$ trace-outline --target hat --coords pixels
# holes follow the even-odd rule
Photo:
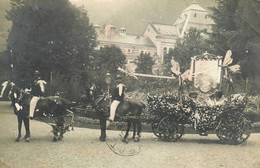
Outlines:
[[[34,73],[34,75],[40,75],[40,72],[36,70]]]
[[[116,79],[122,79],[122,78],[119,74],[118,76],[117,74]]]

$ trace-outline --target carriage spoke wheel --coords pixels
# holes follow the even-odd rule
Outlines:
[[[158,127],[159,123],[160,122],[154,122],[150,125],[152,126],[152,130],[155,136],[159,137]]]
[[[166,117],[162,119],[159,124],[158,127],[159,138],[164,141],[173,142],[174,142],[178,141],[181,137],[183,133],[184,128],[182,124],[179,124],[172,119],[168,117]]]
[[[246,119],[245,117],[241,117],[239,120],[233,121],[235,120],[229,120],[228,123],[226,119],[226,121],[222,121],[216,130],[217,137],[224,143],[238,145],[236,144],[240,144],[246,141],[249,137],[251,133],[251,129],[252,127],[251,122]]]

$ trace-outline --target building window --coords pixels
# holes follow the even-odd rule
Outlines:
[[[127,51],[128,53],[132,53],[132,49],[128,49]]]
[[[207,15],[205,15],[205,19],[207,19]]]
[[[197,14],[195,12],[194,16],[195,18]]]

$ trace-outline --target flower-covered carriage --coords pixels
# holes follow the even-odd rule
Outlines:
[[[153,124],[153,133],[157,136],[162,140],[167,141],[177,141],[181,138],[184,133],[184,128],[188,126],[188,127],[192,127],[200,133],[200,135],[205,136],[207,135],[209,131],[215,131],[218,137],[222,142],[232,144],[239,144],[245,141],[249,138],[250,134],[251,125],[250,121],[245,118],[243,111],[246,104],[246,100],[242,98],[242,96],[232,98],[231,103],[226,103],[222,105],[214,105],[212,106],[203,104],[197,101],[193,98],[189,96],[183,96],[180,101],[179,96],[169,95],[156,96],[148,95],[148,105],[149,111],[152,116],[158,117],[159,122]]]

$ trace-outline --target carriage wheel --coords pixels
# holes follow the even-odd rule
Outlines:
[[[158,127],[159,123],[160,122],[154,122],[150,125],[152,126],[152,130],[155,136],[159,137]]]
[[[177,141],[181,138],[184,131],[184,129],[183,125],[178,123],[171,118],[169,117],[164,117],[160,122],[158,126],[159,138],[164,141],[172,142],[176,142]]]
[[[251,130],[252,126],[250,121],[249,121],[244,117],[240,117],[240,119],[236,121],[232,120],[222,120],[217,129],[216,130],[216,134],[219,139],[224,143],[238,145],[236,144],[240,144],[246,141],[249,137],[251,133]]]

